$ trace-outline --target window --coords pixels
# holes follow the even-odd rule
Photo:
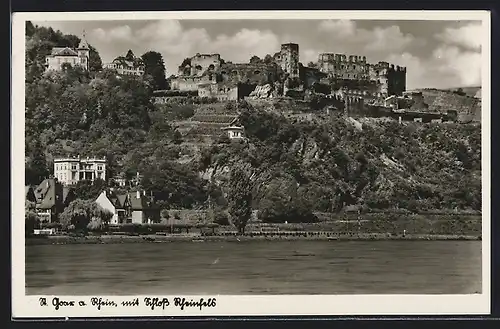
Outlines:
[[[98,166],[98,170],[102,170],[102,166]]]

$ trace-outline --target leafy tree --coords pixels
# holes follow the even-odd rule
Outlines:
[[[93,181],[87,180],[79,180],[74,189],[76,196],[81,199],[86,200],[94,200],[98,197],[101,192],[107,188],[107,182],[101,179],[97,179]]]
[[[26,184],[31,185],[35,185],[40,183],[49,176],[50,171],[48,167],[44,150],[45,149],[39,139],[34,139],[32,144],[27,150],[28,161],[25,168],[25,178]]]
[[[89,228],[94,229],[103,225],[107,225],[113,214],[107,210],[102,208],[98,204],[91,200],[76,199],[69,204],[60,215],[59,220],[63,228],[67,228],[72,224],[76,230],[85,230]]]
[[[36,28],[35,27],[31,21],[27,21],[26,23],[26,27],[25,34],[26,36],[30,37],[36,32]]]
[[[102,60],[96,48],[91,45],[89,45],[89,70],[93,72],[97,72],[101,70],[102,68]]]
[[[231,216],[231,223],[237,227],[239,234],[244,234],[245,228],[252,215],[252,184],[249,176],[242,169],[232,168],[230,179],[230,184],[228,196],[229,206],[229,212]]]
[[[168,88],[166,77],[166,73],[164,61],[162,56],[160,53],[153,51],[149,51],[142,55],[142,59],[144,63],[145,67],[145,74],[150,75],[153,80],[153,88],[156,90],[164,90]]]
[[[39,219],[35,211],[36,204],[34,202],[26,201],[25,204],[25,232],[27,236],[31,235],[32,234],[34,229],[38,227],[40,224]]]
[[[262,61],[259,57],[254,55],[254,56],[251,57],[249,61],[250,64],[261,64],[262,62]]]
[[[263,62],[266,64],[270,64],[274,63],[274,59],[271,55],[267,54],[264,58]]]

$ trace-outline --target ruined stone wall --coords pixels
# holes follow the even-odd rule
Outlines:
[[[216,98],[220,101],[237,100],[239,97],[239,92],[238,94],[239,89],[237,85],[227,85],[220,83],[212,84],[202,84],[198,86],[198,93],[200,97],[207,97],[212,98],[212,97]]]
[[[221,59],[219,54],[197,54],[191,58],[190,71],[190,75],[195,76],[201,76],[205,72],[210,69],[215,71],[220,67],[221,63]]]
[[[240,64],[226,63],[221,66],[218,72],[218,81],[225,82],[231,82],[235,83],[239,82],[244,83],[261,85],[274,82],[278,79],[277,67],[275,65],[257,64]]]
[[[363,80],[369,79],[369,65],[367,64],[365,56],[337,54],[329,53],[323,53],[319,55],[318,62],[320,71],[327,74],[333,78]]]
[[[321,83],[323,79],[327,77],[327,75],[318,69],[306,67],[301,67],[300,70],[300,78],[302,82],[303,80],[304,86],[304,87],[308,88],[312,87],[315,83]]]
[[[198,85],[203,84],[214,82],[216,81],[216,74],[206,74],[202,76],[187,77],[181,76],[176,78],[172,78],[170,84],[171,82],[171,90],[188,91],[194,91],[198,90]]]

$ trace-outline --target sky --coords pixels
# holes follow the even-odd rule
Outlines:
[[[310,61],[317,61],[319,53],[327,52],[366,56],[368,62],[386,61],[393,64],[407,67],[407,89],[422,88],[445,88],[475,86],[481,86],[481,21],[443,21],[317,20],[169,20],[65,21],[33,21],[37,25],[51,27],[66,34],[72,34],[82,37],[84,30],[87,41],[97,49],[104,63],[110,62],[117,56],[124,55],[130,49],[138,56],[150,50],[162,53],[168,75],[177,74],[177,68],[184,58],[193,56],[197,53],[219,53],[224,60],[245,63],[254,55],[261,57],[279,51],[281,43],[299,43],[300,61],[305,65]]]

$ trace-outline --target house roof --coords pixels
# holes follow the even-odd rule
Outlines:
[[[230,127],[226,127],[220,128],[223,130],[244,130],[244,127],[240,126],[228,126]]]
[[[89,49],[89,46],[86,40],[84,39],[86,38],[82,38],[79,44],[78,49]]]
[[[55,206],[58,202],[62,202],[63,196],[61,192],[57,188],[57,184],[56,179],[50,178],[45,180],[35,189],[35,194],[37,201],[37,208],[42,209],[50,209]]]
[[[117,199],[120,205],[123,206],[124,206],[127,199],[127,194],[119,194],[118,196],[117,194]]]
[[[141,193],[139,198],[137,198],[136,192],[129,194],[129,199],[132,210],[141,210],[156,209],[155,203],[153,202],[152,198],[149,197],[142,194]]]
[[[144,65],[143,61],[139,58],[135,58],[132,60],[130,60],[122,56],[115,58],[112,63],[115,64],[119,64],[126,67],[131,68],[143,67]]]
[[[112,203],[115,208],[121,209],[125,207],[126,202],[127,198],[127,194],[118,194],[112,191],[107,191],[106,194],[106,196],[111,203]]]
[[[132,210],[141,210],[148,209],[149,207],[146,199],[145,196],[141,195],[140,194],[140,198],[138,198],[134,195],[131,195],[130,198],[130,202]]]
[[[53,47],[51,51],[51,55],[54,56],[78,56],[78,53],[74,50],[68,47]]]
[[[64,186],[63,189],[63,202],[66,202],[68,195],[70,195],[70,191],[71,192],[74,190],[70,187]]]

